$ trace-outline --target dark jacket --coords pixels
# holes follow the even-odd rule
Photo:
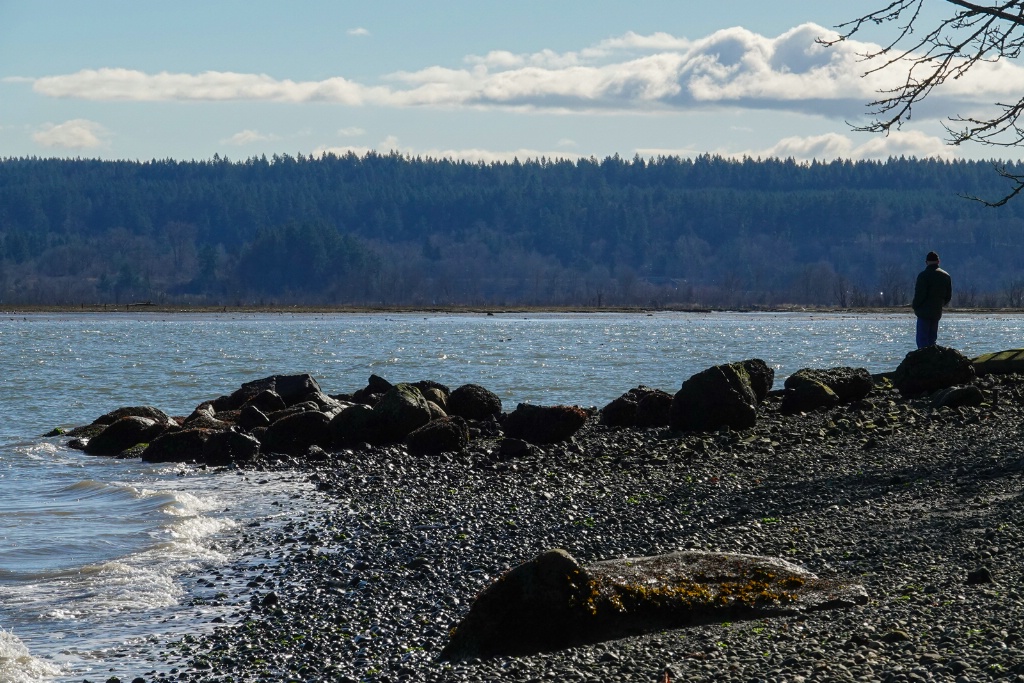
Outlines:
[[[912,307],[917,317],[932,320],[937,320],[941,318],[943,306],[950,302],[952,294],[951,276],[936,264],[927,266],[917,277]]]

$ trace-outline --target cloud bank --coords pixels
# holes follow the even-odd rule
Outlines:
[[[98,123],[84,119],[73,119],[60,124],[47,123],[39,130],[32,134],[32,138],[36,143],[48,148],[81,149],[90,149],[99,147],[103,145],[108,134],[105,128]]]
[[[59,98],[131,101],[254,101],[296,103],[326,102],[348,106],[486,108],[564,112],[666,112],[719,107],[781,110],[844,118],[854,116],[883,89],[899,86],[900,74],[891,69],[865,78],[866,65],[858,56],[877,46],[847,40],[827,49],[815,39],[834,35],[830,30],[808,22],[771,39],[739,27],[721,30],[696,41],[663,33],[644,35],[628,33],[572,53],[546,50],[526,55],[500,51],[465,58],[462,68],[435,66],[385,75],[381,84],[364,84],[340,76],[316,81],[296,81],[259,74],[212,71],[195,74],[162,72],[152,73],[120,68],[93,69],[35,79],[32,86],[38,94]],[[990,103],[1004,94],[1024,91],[1024,68],[1005,61],[994,64],[981,64],[967,77],[931,94],[931,103],[946,109],[952,104]]]

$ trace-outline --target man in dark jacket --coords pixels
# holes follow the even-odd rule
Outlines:
[[[917,317],[916,339],[918,348],[934,345],[937,338],[938,326],[943,307],[950,302],[952,294],[951,276],[939,267],[940,259],[936,252],[932,251],[926,255],[926,267],[917,277],[912,307]]]

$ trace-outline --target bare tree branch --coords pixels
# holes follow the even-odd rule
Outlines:
[[[951,13],[932,27],[921,27],[925,0],[890,0],[885,6],[839,26],[840,36],[833,40],[819,40],[822,45],[832,46],[862,32],[870,25],[895,24],[898,28],[895,38],[882,48],[859,55],[863,61],[873,63],[865,72],[865,76],[898,69],[906,71],[902,85],[879,92],[879,98],[868,104],[871,121],[853,130],[887,134],[911,120],[914,107],[949,81],[964,78],[976,65],[1020,57],[1024,43],[1024,0],[1006,0],[982,4],[965,0],[945,0],[950,6]],[[995,103],[992,117],[952,115],[945,125],[948,144],[956,146],[969,142],[1006,148],[1024,146],[1024,127],[1020,120],[1024,112],[1024,94],[1017,102]],[[991,206],[1001,206],[1024,191],[1024,174],[1010,172],[1004,167],[996,170],[1015,185],[1003,199],[993,202],[970,197]]]

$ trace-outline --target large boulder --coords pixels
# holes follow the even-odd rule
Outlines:
[[[586,423],[588,416],[587,412],[578,406],[540,406],[522,403],[504,420],[504,432],[507,437],[523,440],[533,444],[546,444],[564,441],[570,438]]]
[[[352,397],[352,401],[373,407],[381,397],[391,389],[393,385],[385,379],[375,374],[369,376],[367,386],[355,392]]]
[[[129,415],[118,419],[108,425],[100,432],[88,440],[84,447],[85,452],[92,455],[114,456],[134,446],[151,441],[168,429],[167,425],[150,418]]]
[[[981,389],[974,385],[967,385],[965,386],[956,386],[941,390],[932,398],[932,405],[937,408],[946,407],[952,408],[961,407],[976,407],[981,405],[984,401],[984,395]]]
[[[429,422],[431,418],[431,409],[419,389],[410,384],[398,383],[381,397],[373,409],[380,431],[379,437],[386,443],[395,443],[400,442],[413,431]]]
[[[780,412],[785,415],[793,415],[812,411],[822,408],[832,408],[842,401],[830,387],[819,381],[806,380],[800,382],[793,387],[787,388],[783,396]]]
[[[774,381],[774,370],[761,359],[755,358],[746,360],[741,362],[748,375],[749,381],[758,403],[763,402],[772,389]]]
[[[640,428],[661,427],[667,426],[670,422],[673,399],[672,395],[661,390],[653,389],[640,398],[637,404],[636,426]]]
[[[245,430],[250,431],[260,427],[269,427],[270,421],[266,414],[254,405],[248,403],[239,411],[238,426]]]
[[[195,428],[166,433],[150,442],[141,455],[141,459],[146,462],[161,463],[165,462],[188,463],[204,463],[204,446],[207,439],[215,432],[211,430]]]
[[[245,463],[251,461],[259,454],[261,445],[257,439],[249,435],[231,430],[211,432],[202,447],[202,459],[205,464],[212,466],[224,466],[234,463]]]
[[[152,406],[131,406],[127,407],[123,407],[107,413],[94,420],[92,424],[97,425],[109,425],[124,417],[143,417],[165,425],[176,424],[168,415],[161,410]]]
[[[405,443],[410,452],[429,455],[447,452],[459,452],[466,449],[470,440],[469,428],[465,420],[457,415],[433,420],[411,432],[406,438]]]
[[[265,414],[285,409],[287,405],[282,397],[275,391],[270,389],[266,389],[246,400],[241,407],[243,409],[250,406],[255,408],[265,415]]]
[[[380,435],[381,431],[376,415],[371,407],[364,404],[356,404],[342,411],[333,418],[329,424],[329,428],[332,444],[339,447],[346,447],[364,443],[378,444],[382,440]]]
[[[501,399],[494,393],[479,385],[473,384],[466,384],[455,389],[448,397],[446,411],[450,415],[456,415],[469,420],[484,420],[500,414],[502,409]]]
[[[852,606],[868,602],[863,586],[820,578],[805,569],[778,558],[728,553],[681,552],[659,556],[613,560],[582,566],[564,550],[551,550],[510,570],[478,595],[465,618],[458,625],[440,656],[444,660],[529,655],[662,630],[745,619],[756,619]]]
[[[328,426],[331,420],[326,414],[314,410],[306,410],[282,418],[274,422],[268,427],[261,440],[261,450],[265,452],[280,453],[291,455],[302,455],[313,445],[324,447],[330,445],[331,435]]]
[[[673,398],[669,426],[678,431],[713,431],[723,427],[735,429],[745,429],[753,427],[756,421],[757,396],[752,387],[749,374],[742,362],[715,366],[696,374],[686,380]]]
[[[863,399],[870,393],[873,387],[873,380],[871,374],[865,368],[839,367],[827,369],[802,368],[788,377],[784,384],[785,389],[797,389],[806,384],[821,384],[827,387],[843,404]]]
[[[934,345],[909,352],[893,373],[892,382],[903,396],[916,396],[926,393],[930,393],[952,386],[971,383],[975,377],[975,371],[971,360],[955,349]]]
[[[299,374],[295,375],[275,375],[246,383],[228,396],[223,396],[213,401],[213,406],[216,411],[233,410],[239,409],[248,401],[265,391],[275,392],[287,405],[291,405],[310,393],[320,391],[320,387],[314,378],[308,374]]]
[[[599,415],[601,424],[612,427],[628,427],[637,426],[640,412],[639,407],[641,402],[646,398],[652,395],[663,395],[668,398],[667,405],[671,404],[671,396],[665,392],[642,385],[630,390],[612,401],[600,410]],[[666,403],[660,397],[649,404],[644,426],[657,426],[658,416],[654,413],[657,413],[659,404]],[[667,414],[665,420],[662,424],[667,424]]]

